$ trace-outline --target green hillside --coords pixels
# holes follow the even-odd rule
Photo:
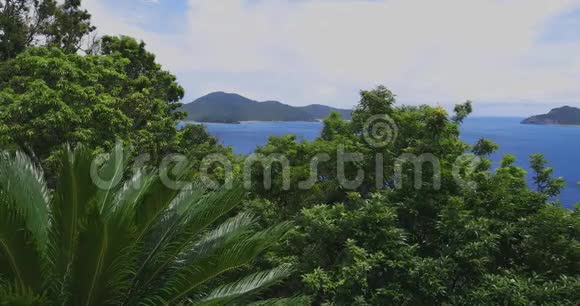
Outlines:
[[[213,122],[232,123],[244,121],[314,121],[322,119],[334,111],[341,113],[342,117],[346,119],[350,119],[350,110],[337,109],[322,105],[311,105],[303,107],[296,107],[284,104],[277,101],[270,101],[260,102],[252,100],[237,94],[221,92],[214,92],[182,106],[181,110],[186,111],[188,115],[185,120],[189,121],[204,122]]]
[[[553,109],[547,114],[539,115],[530,117],[522,121],[523,124],[555,125],[580,125],[580,109],[578,108],[567,106],[562,107]]]

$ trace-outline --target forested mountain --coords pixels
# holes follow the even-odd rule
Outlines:
[[[301,107],[290,106],[277,101],[268,101],[260,102],[252,100],[237,94],[221,92],[214,92],[200,98],[184,106],[180,109],[188,113],[186,120],[200,122],[218,122],[231,123],[243,121],[313,121],[324,118],[334,111],[339,112],[344,119],[350,119],[351,110],[338,109],[322,105],[312,105]]]
[[[580,125],[580,109],[575,107],[565,106],[553,109],[547,114],[533,116],[526,119],[521,122],[524,124],[529,124],[552,125]]]
[[[302,107],[297,107],[300,109],[304,110],[317,119],[322,119],[326,117],[332,112],[338,112],[344,120],[345,119],[350,119],[351,117],[352,110],[345,109],[341,109],[333,108],[328,106],[317,104],[312,104],[314,105],[310,105]]]

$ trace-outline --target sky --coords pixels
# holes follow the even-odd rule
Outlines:
[[[545,112],[563,105],[580,106],[580,0],[440,0],[436,1],[398,0],[84,0],[84,5],[92,14],[99,35],[128,35],[144,41],[165,69],[175,74],[186,91],[185,103],[214,91],[235,92],[256,100],[276,100],[292,105],[323,104],[350,109],[357,103],[360,90],[370,89],[381,84],[393,91],[401,104],[421,104],[440,105],[449,108],[468,99],[474,102],[476,116],[526,116]]]

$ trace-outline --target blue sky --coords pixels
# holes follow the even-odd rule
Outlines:
[[[397,94],[400,102],[407,104],[438,104],[448,107],[468,99],[475,101],[476,115],[524,116],[545,112],[554,107],[564,105],[580,106],[580,0],[451,0],[429,1],[406,0],[100,0],[84,0],[85,5],[91,12],[100,34],[125,34],[144,40],[165,68],[176,74],[187,92],[186,102],[213,91],[236,92],[257,100],[278,100],[295,105],[319,103],[342,107],[351,107],[356,104],[359,90],[384,84]]]

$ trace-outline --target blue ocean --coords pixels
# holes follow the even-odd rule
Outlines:
[[[528,169],[529,161],[529,155],[535,153],[543,153],[549,162],[549,166],[555,168],[555,175],[564,177],[567,183],[567,187],[560,196],[561,203],[567,207],[573,207],[575,203],[580,202],[580,186],[576,183],[580,181],[580,127],[570,126],[552,126],[524,125],[520,124],[521,118],[480,118],[468,118],[463,124],[461,137],[466,143],[474,144],[479,138],[489,138],[500,145],[500,150],[491,157],[496,164],[500,161],[503,154],[512,154],[518,158],[517,164]],[[315,122],[257,122],[255,123],[229,124],[206,124],[210,133],[217,137],[224,144],[232,147],[236,153],[245,154],[253,152],[257,146],[264,145],[272,134],[278,136],[292,134],[307,140],[312,140],[319,136],[323,123]]]

